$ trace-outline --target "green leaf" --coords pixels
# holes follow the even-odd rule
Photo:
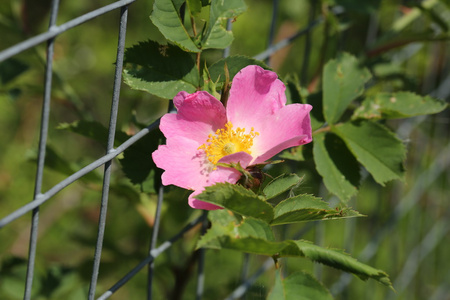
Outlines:
[[[193,41],[183,24],[182,19],[179,12],[181,5],[184,1],[182,0],[155,0],[150,18],[155,26],[157,27],[167,40],[171,41],[186,51],[195,52],[199,52],[201,51]]]
[[[216,98],[216,99],[220,99],[221,98],[221,94],[217,91],[222,90],[217,87],[217,82],[214,82],[211,78],[211,76],[209,72],[209,70],[206,66],[204,67],[202,75],[204,84],[203,85],[202,90],[206,91]]]
[[[242,221],[242,217],[239,215],[232,213],[228,210],[224,209],[210,211],[208,211],[208,218],[212,223],[216,223],[219,224],[223,226],[227,226],[231,224],[238,224]]]
[[[95,121],[80,120],[70,123],[62,123],[57,126],[57,129],[66,130],[73,132],[92,139],[98,142],[106,148],[107,144],[108,133],[108,129],[100,123]],[[129,137],[127,134],[121,131],[116,131],[115,136],[114,147],[119,145],[126,141]]]
[[[9,82],[13,80],[29,69],[29,65],[28,65],[24,63],[19,60],[12,58],[9,59],[4,61],[0,63],[0,83],[1,85],[5,85]]]
[[[370,278],[374,279],[392,288],[392,286],[388,276],[385,272],[376,269],[360,262],[344,252],[340,250],[324,248],[316,245],[308,241],[302,240],[290,241],[291,245],[283,250],[280,254],[281,257],[286,256],[292,257],[293,256],[299,256],[307,258],[313,261],[317,262],[354,274],[364,281]]]
[[[313,108],[310,113],[311,123],[312,130],[314,131],[320,128],[324,125],[325,121],[324,115],[323,112],[323,106],[324,104],[322,100],[323,94],[323,92],[319,92],[307,96],[306,101],[308,104],[312,105]]]
[[[288,246],[288,244],[283,242],[275,242],[271,228],[266,222],[256,219],[250,218],[246,218],[238,225],[231,223],[227,225],[223,225],[218,223],[213,223],[211,228],[202,236],[197,245],[197,248],[206,247],[204,248],[220,249],[222,248],[236,250],[244,252],[272,256]]]
[[[353,114],[352,119],[364,118],[365,119],[385,119],[406,118],[421,115],[432,114],[437,113],[443,110],[448,106],[446,102],[427,96],[420,96],[410,92],[399,92],[397,93],[379,93],[373,96],[368,97],[362,102],[360,107]]]
[[[157,189],[154,185],[159,183],[159,179],[161,175],[161,172],[156,166],[151,158],[151,153],[156,150],[160,142],[164,138],[160,130],[153,130],[145,136],[124,151],[123,158],[119,160],[122,167],[122,170],[127,177],[134,184],[140,185],[142,191],[149,193],[155,193]],[[158,178],[156,183],[154,178]]]
[[[314,160],[318,173],[323,177],[325,185],[329,191],[337,196],[344,201],[348,201],[357,191],[360,179],[359,170],[359,165],[355,158],[341,139],[334,134],[326,132],[322,132],[314,136],[313,143],[313,150]]]
[[[298,175],[294,174],[282,174],[268,183],[266,187],[264,188],[263,193],[267,200],[268,200],[277,196],[285,192],[290,189],[291,189],[300,183],[301,179]]]
[[[283,282],[282,275],[279,269],[276,270],[275,278],[275,282],[273,287],[266,299],[267,300],[286,300]]]
[[[292,147],[282,152],[279,156],[281,159],[285,159],[297,161],[304,161],[305,159],[303,153],[303,145],[299,145],[301,146]]]
[[[343,209],[331,209],[327,202],[322,201],[320,198],[305,194],[289,198],[279,203],[274,209],[275,212],[273,222],[272,220],[271,225],[277,225],[309,221],[345,218],[363,216],[357,212],[347,208]]]
[[[214,185],[206,187],[202,193],[195,197],[199,200],[215,204],[242,215],[257,218],[269,222],[273,219],[273,209],[270,204],[262,200],[250,190],[246,189],[241,186],[228,183],[218,183]]]
[[[314,277],[309,274],[305,272],[300,271],[293,274],[284,279],[284,286],[286,295],[286,299],[319,300],[329,300],[333,298],[328,290],[318,281]]]
[[[362,121],[360,122],[348,122],[335,127],[333,131],[341,137],[345,142],[358,161],[370,172],[376,181],[382,185],[386,182],[395,179],[403,179],[404,173],[404,169],[403,162],[406,155],[406,151],[404,145],[395,135],[395,134],[382,125],[371,121]]]
[[[318,281],[311,275],[302,271],[296,272],[290,275],[286,278],[282,279],[280,270],[276,270],[275,284],[267,299],[268,300],[289,300],[293,299],[304,300],[332,300],[333,298],[328,290]]]
[[[256,219],[250,218],[246,218],[237,228],[237,234],[239,238],[254,237],[273,242],[275,241],[275,237],[271,228],[266,222]]]
[[[309,241],[301,240],[297,241],[289,240],[278,242],[271,240],[270,227],[268,224],[260,220],[248,218],[238,225],[231,223],[224,225],[215,222],[203,237],[202,236],[197,245],[197,248],[203,247],[217,249],[228,249],[270,256],[285,257],[303,257],[356,275],[363,280],[372,278],[390,287],[391,285],[388,275],[382,271],[361,263],[347,254],[340,250],[324,248],[313,244]]]
[[[126,49],[124,61],[125,61],[124,82],[133,89],[145,91],[160,97],[168,99],[172,99],[178,92],[183,91],[191,93],[195,92],[200,80],[200,76],[194,60],[190,54],[172,45],[161,45],[152,41],[145,41]]]
[[[251,58],[244,56],[229,56],[226,58],[224,58],[216,62],[207,69],[209,69],[210,77],[212,81],[217,83],[217,88],[221,89],[225,81],[224,68],[226,62],[229,73],[229,77],[230,83],[234,77],[240,70],[249,65],[256,65],[260,66],[265,69],[270,69],[264,62]]]
[[[202,4],[201,0],[187,0],[186,2],[190,12],[192,16],[196,16],[196,15],[200,14],[202,6]]]
[[[224,1],[212,1],[210,8],[210,15],[208,27],[206,32],[202,39],[201,45],[203,49],[215,48],[219,49],[223,49],[229,46],[233,39],[233,35],[231,31],[227,31],[224,25],[226,19],[231,18],[235,18],[246,10],[246,6],[244,0],[228,0]]]
[[[371,74],[367,69],[362,67],[357,59],[353,56],[347,53],[344,53],[336,59],[331,60],[324,66],[323,85],[323,111],[325,119],[329,124],[334,124],[338,121],[349,105],[354,99],[362,94],[364,90],[364,84],[371,78]]]

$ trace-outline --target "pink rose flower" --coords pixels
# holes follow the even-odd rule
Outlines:
[[[210,210],[221,209],[221,207],[196,199],[195,196],[201,193],[205,187],[220,182],[236,183],[242,174],[236,169],[217,165],[217,163],[239,163],[243,168],[264,162],[285,149],[311,142],[312,136],[309,113],[312,108],[309,104],[296,104],[286,105],[285,85],[277,78],[277,74],[252,64],[242,69],[233,79],[226,108],[221,102],[205,91],[199,91],[192,94],[182,91],[173,99],[177,112],[164,115],[161,119],[160,128],[166,138],[166,145],[161,145],[153,152],[152,157],[157,166],[165,171],[162,176],[163,185],[174,185],[195,191],[189,196],[189,204],[192,208]]]

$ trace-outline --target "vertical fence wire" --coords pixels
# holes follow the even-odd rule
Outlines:
[[[201,300],[203,296],[204,288],[205,275],[204,271],[205,263],[205,259],[206,249],[202,248],[198,249],[199,253],[198,262],[197,279],[196,296],[196,300]],[[200,234],[203,235],[205,234],[209,223],[208,218],[207,220],[208,211],[204,210],[202,214],[203,218],[203,220],[201,229]]]
[[[156,210],[150,245],[149,254],[155,249],[157,242],[158,235],[161,215],[161,209],[163,201],[164,195],[164,186],[161,184],[159,188],[158,195]],[[154,260],[148,264],[147,292],[147,299],[150,300],[152,299],[152,291],[154,271]]]
[[[38,149],[38,160],[35,181],[34,199],[36,199],[41,193],[45,160],[46,146],[48,134],[48,128],[50,111],[50,107],[52,84],[53,55],[54,53],[54,38],[47,41],[47,54],[45,74],[44,92],[42,109],[39,144]],[[34,275],[34,270],[36,255],[38,233],[39,215],[39,207],[35,207],[32,212],[32,217],[30,233],[29,249],[28,258],[26,279],[25,286],[24,299],[27,300],[31,298],[32,286]],[[52,2],[49,26],[50,31],[56,23],[59,5],[59,0],[53,0]]]
[[[106,153],[110,152],[113,148],[116,128],[118,109],[120,94],[120,89],[122,76],[123,60],[125,45],[126,28],[128,13],[128,6],[121,7],[120,18],[119,33],[114,83],[109,126],[107,146]],[[100,212],[98,230],[98,234],[94,257],[93,269],[91,279],[88,298],[90,300],[94,299],[99,270],[106,221],[106,217],[108,201],[110,181],[112,160],[105,163]]]

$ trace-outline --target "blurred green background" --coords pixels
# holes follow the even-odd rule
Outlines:
[[[374,255],[361,260],[391,275],[397,294],[373,281],[363,282],[356,278],[336,295],[336,299],[449,299],[450,266],[449,219],[449,198],[450,115],[448,110],[436,115],[390,122],[386,125],[396,130],[408,148],[406,182],[393,182],[382,188],[366,175],[358,195],[350,204],[368,218],[323,222],[312,227],[296,225],[278,228],[280,236],[292,237],[305,229],[305,238],[324,246],[343,248],[357,258],[369,242],[379,241],[373,248]],[[368,92],[407,90],[423,95],[430,94],[450,101],[450,49],[448,40],[450,27],[450,1],[354,1],[350,0],[296,1],[280,0],[274,40],[280,40],[303,28],[314,18],[325,16],[326,21],[272,57],[269,63],[281,78],[294,74],[300,78],[303,89],[315,92],[320,84],[320,74],[324,63],[341,51],[353,53],[370,68],[374,76]],[[66,32],[56,38],[47,166],[44,173],[43,192],[104,154],[104,145],[99,141],[62,129],[62,124],[83,120],[108,125],[117,45],[119,11],[113,11]],[[91,274],[101,191],[102,167],[62,191],[41,207],[33,299],[85,299]],[[19,54],[0,64],[0,215],[5,216],[32,200],[33,196],[39,126],[43,91],[45,48],[43,44]],[[123,175],[119,163],[114,163],[103,255],[97,292],[103,293],[147,255],[156,200],[153,193],[143,193]],[[153,299],[195,299],[196,254],[192,253],[199,233],[198,227],[157,259]],[[25,215],[0,230],[0,299],[21,299],[23,295],[31,216]],[[47,30],[50,0],[2,0],[0,4],[0,51]],[[254,56],[267,48],[273,1],[246,0],[249,9],[233,23],[234,41],[230,54]],[[206,255],[206,278],[204,299],[223,299],[240,284],[242,256],[239,252],[207,250]],[[167,110],[168,101],[134,90],[122,85],[118,129],[131,135],[139,129],[139,124],[149,124]],[[189,193],[169,186],[164,208],[159,242],[169,238],[200,213],[188,207],[186,199]],[[130,6],[126,42],[127,47],[147,39],[164,41],[149,19],[153,1],[138,0]],[[335,284],[343,274],[328,267],[315,266],[306,260],[286,259],[286,273],[302,269],[312,272],[330,289],[341,290]],[[306,177],[303,190],[321,195],[330,202],[337,200],[326,193],[307,162],[291,162],[273,172],[295,172]],[[61,2],[57,25],[112,2],[79,0]],[[142,299],[146,293],[146,274],[143,270],[110,299]],[[244,299],[264,299],[272,285],[273,271],[267,271],[250,289]],[[252,255],[250,259],[250,274],[259,268],[266,258]],[[328,5],[342,5],[346,12],[337,17],[327,10]],[[221,57],[222,52],[212,50],[204,56],[209,63]],[[309,57],[304,45],[309,37],[311,44]],[[418,3],[430,5],[431,9],[416,9]],[[397,206],[400,213],[392,218]]]

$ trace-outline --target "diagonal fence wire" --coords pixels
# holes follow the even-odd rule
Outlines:
[[[122,0],[113,3],[109,5],[104,6],[98,9],[85,14],[61,25],[56,26],[52,26],[47,32],[40,34],[15,45],[0,52],[0,62],[5,60],[22,52],[33,47],[49,40],[72,28],[104,14],[135,2],[137,0]]]
[[[1,219],[0,220],[0,228],[5,226],[25,214],[31,211],[35,208],[41,205],[50,199],[59,192],[83,176],[103,165],[107,162],[118,156],[131,146],[150,132],[159,126],[159,119],[147,127],[141,130],[119,146],[113,149],[103,156],[73,174],[60,182],[44,193],[36,196],[36,198],[31,202],[21,207],[15,211]]]

